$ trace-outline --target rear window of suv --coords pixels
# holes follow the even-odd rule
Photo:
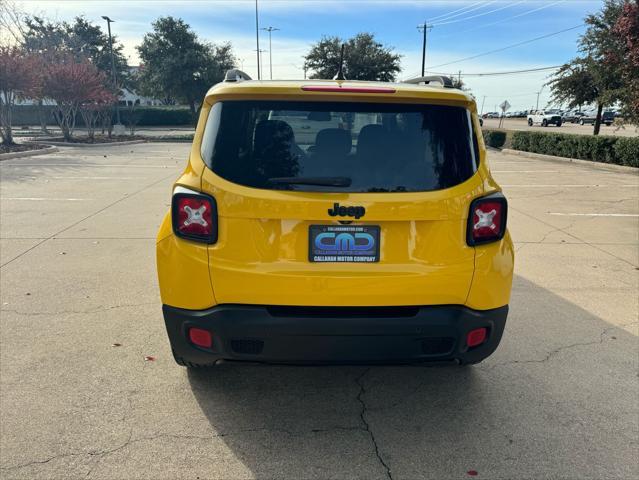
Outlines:
[[[265,189],[348,192],[406,192],[445,189],[461,183],[471,177],[477,169],[478,153],[469,110],[463,107],[425,104],[399,104],[327,102],[263,101],[234,101],[215,102],[208,117],[201,148],[202,156],[208,167],[222,178],[244,186]],[[322,181],[331,178],[341,179],[337,183]]]

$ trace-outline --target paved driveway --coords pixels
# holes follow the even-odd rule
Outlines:
[[[154,235],[170,199],[170,186],[188,155],[188,144],[144,144],[100,150],[64,150],[53,155],[0,161],[0,302],[0,478],[261,478],[464,479],[477,471],[477,478],[639,478],[636,452],[639,438],[637,327],[639,274],[639,176],[491,153],[492,168],[510,201],[510,227],[517,246],[516,275],[508,323],[502,346],[485,363],[472,367],[315,367],[229,366],[192,374],[174,364],[164,331],[154,267]]]

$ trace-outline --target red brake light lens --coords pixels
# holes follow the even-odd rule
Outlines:
[[[358,87],[354,86],[348,87],[342,87],[334,85],[307,85],[300,87],[305,91],[329,92],[332,93],[396,93],[395,89],[391,87]]]
[[[206,195],[194,193],[175,193],[172,202],[172,219],[174,233],[178,236],[196,241],[208,243],[214,243],[217,239],[217,209],[215,199]]]
[[[474,329],[467,334],[467,342],[468,347],[474,347],[484,343],[487,337],[487,330],[484,326],[483,328]]]
[[[506,230],[507,208],[507,203],[505,197],[500,193],[496,193],[485,197],[475,199],[471,204],[467,229],[467,243],[472,246],[495,241],[502,239]]]
[[[194,345],[205,348],[212,348],[212,336],[210,332],[206,330],[194,327],[189,329],[188,333],[189,335],[189,339]]]

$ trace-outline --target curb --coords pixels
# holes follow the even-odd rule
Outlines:
[[[90,148],[116,146],[121,146],[137,144],[147,142],[143,139],[136,140],[117,142],[93,143],[94,144],[86,143],[79,143],[57,142],[34,140],[30,143],[35,143],[51,145],[55,146],[68,147]]]
[[[507,154],[515,155],[558,163],[572,163],[580,165],[585,165],[599,169],[619,172],[639,174],[639,168],[635,167],[605,163],[593,161],[556,156],[549,155],[510,149],[502,149],[501,152]]]
[[[21,157],[28,157],[46,154],[57,152],[59,149],[55,146],[49,146],[51,147],[36,150],[32,150],[19,152],[12,152],[8,153],[0,154],[0,161],[5,160]]]

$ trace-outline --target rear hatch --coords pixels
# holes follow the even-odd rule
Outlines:
[[[469,111],[461,106],[426,104],[318,101],[224,100],[213,103],[203,136],[201,152],[206,166],[202,178],[202,190],[216,198],[219,218],[219,240],[208,248],[212,286],[218,303],[319,306],[464,304],[474,271],[474,249],[466,245],[466,221],[470,200],[482,192],[482,180],[477,172],[478,150]]]

